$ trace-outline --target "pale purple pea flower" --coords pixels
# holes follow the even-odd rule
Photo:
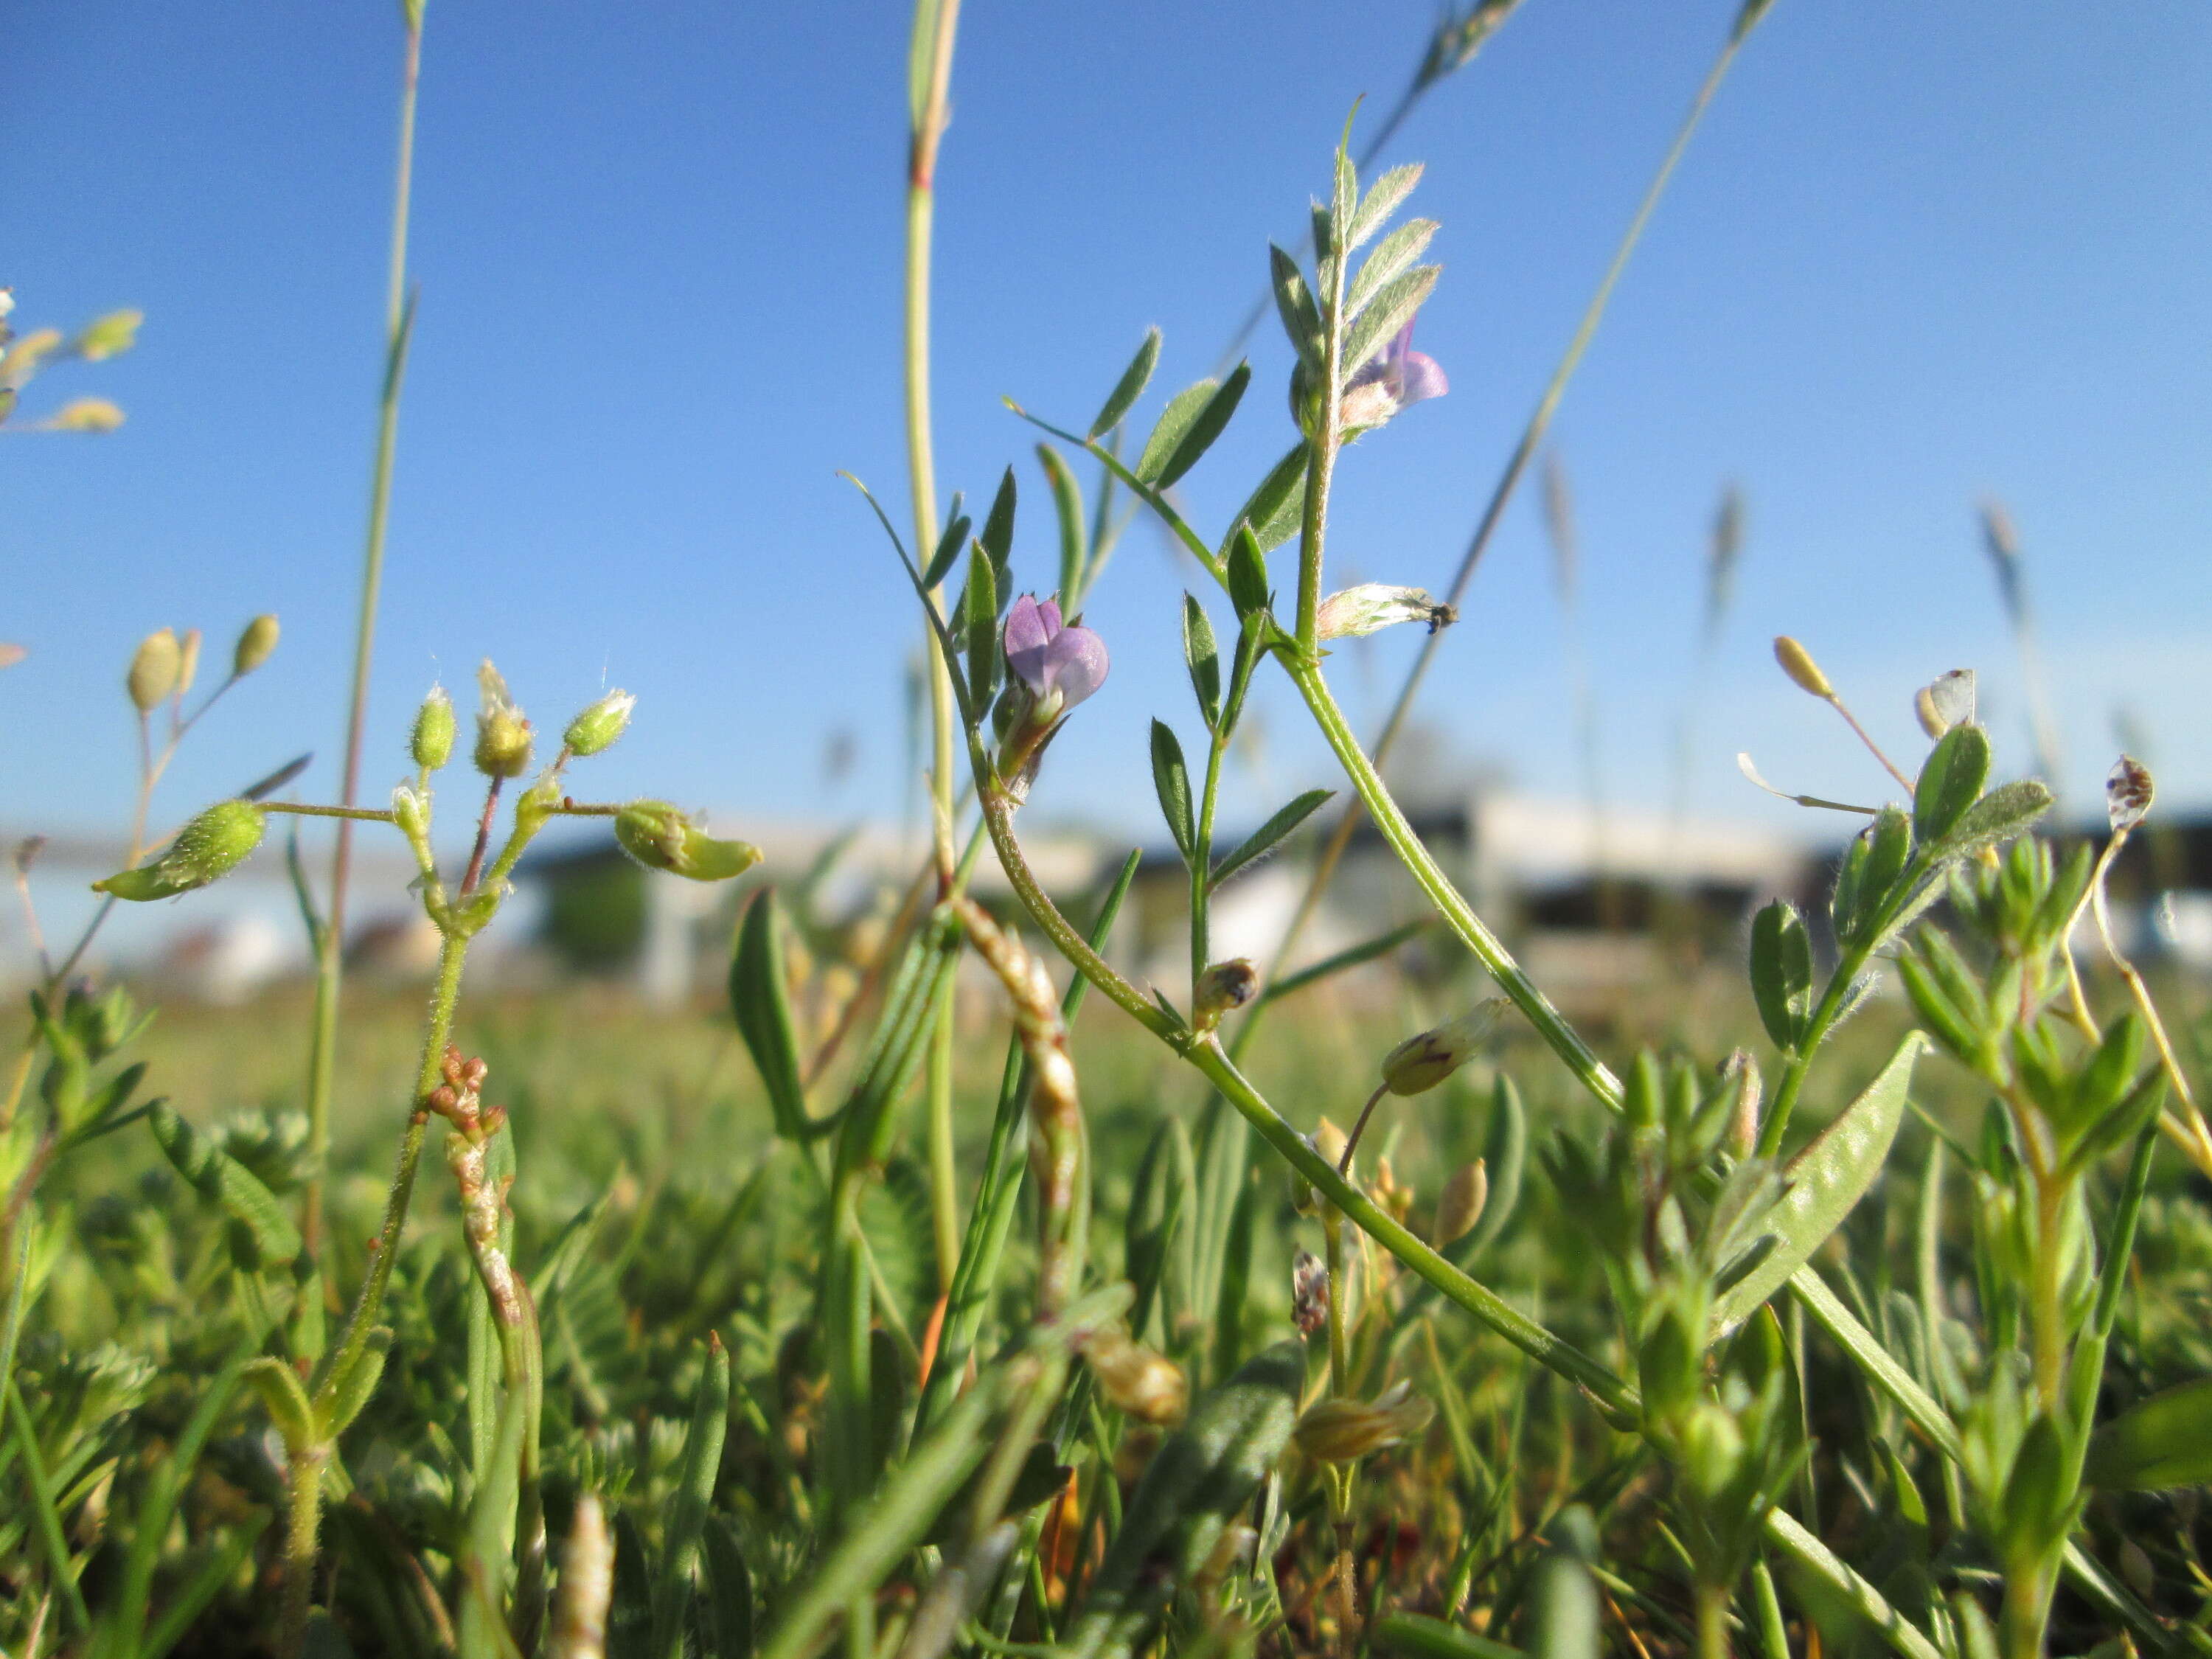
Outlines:
[[[1449,391],[1447,376],[1434,359],[1411,348],[1413,323],[1410,321],[1374,356],[1357,370],[1346,383],[1340,418],[1346,428],[1370,428],[1381,425],[1413,404],[1444,395]]]
[[[1049,599],[1041,603],[1024,594],[1012,605],[1003,635],[1008,667],[1042,705],[1057,701],[1054,713],[1071,708],[1096,692],[1108,675],[1108,650],[1098,634],[1080,625],[1064,625],[1057,602]]]

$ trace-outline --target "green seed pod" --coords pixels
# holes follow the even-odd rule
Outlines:
[[[150,713],[176,690],[182,662],[182,647],[173,629],[165,628],[145,637],[134,653],[125,681],[131,700],[141,714]]]
[[[1500,997],[1482,1000],[1465,1016],[1404,1041],[1389,1053],[1382,1061],[1382,1078],[1388,1091],[1403,1097],[1416,1096],[1437,1086],[1472,1058],[1489,1035],[1507,1003]]]
[[[1315,1460],[1340,1464],[1350,1463],[1397,1443],[1425,1429],[1435,1414],[1431,1403],[1413,1394],[1410,1382],[1400,1381],[1370,1402],[1340,1399],[1326,1400],[1308,1411],[1298,1422],[1292,1436],[1301,1450]]]
[[[264,811],[253,802],[236,799],[211,806],[186,824],[167,851],[152,864],[124,872],[93,884],[94,890],[123,900],[140,902],[170,896],[204,886],[234,870],[258,846],[266,823]]]
[[[563,736],[563,745],[576,757],[590,757],[605,750],[622,736],[628,725],[636,698],[619,689],[605,696],[577,714],[569,724]]]
[[[1460,1238],[1474,1228],[1482,1214],[1489,1191],[1486,1161],[1479,1158],[1457,1169],[1448,1180],[1437,1203],[1432,1243],[1439,1249]]]
[[[410,747],[412,757],[418,767],[436,771],[448,763],[455,741],[456,719],[451,698],[441,686],[434,686],[420,708],[412,731]]]
[[[178,670],[173,691],[174,695],[180,697],[189,691],[196,678],[198,662],[202,639],[201,629],[192,629],[186,631],[179,640]]]
[[[411,842],[418,842],[427,836],[430,823],[428,804],[424,796],[410,787],[404,785],[395,788],[392,799],[392,808],[396,823]]]
[[[254,617],[240,634],[234,648],[233,674],[241,678],[263,665],[276,648],[280,633],[278,619],[275,614],[263,614]]]
[[[1186,1413],[1189,1390],[1183,1370],[1158,1352],[1131,1340],[1124,1330],[1116,1328],[1096,1333],[1083,1346],[1083,1352],[1105,1398],[1112,1406],[1141,1422],[1158,1425],[1180,1424]]]
[[[713,839],[691,823],[686,815],[668,802],[647,799],[629,803],[615,818],[617,840],[627,853],[644,866],[701,881],[717,881],[738,876],[761,859],[759,849],[745,842]]]
[[[137,330],[144,320],[141,312],[126,309],[104,315],[85,327],[74,343],[74,352],[85,362],[100,362],[127,351],[134,343]]]
[[[1810,695],[1826,700],[1833,698],[1834,693],[1831,684],[1805,648],[1791,636],[1776,636],[1773,649],[1777,662],[1791,681]]]

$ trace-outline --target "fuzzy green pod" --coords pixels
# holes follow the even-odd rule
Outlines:
[[[268,660],[278,643],[280,629],[277,617],[272,613],[265,613],[253,617],[241,632],[234,647],[233,670],[234,678],[242,678],[256,671]]]
[[[252,801],[234,799],[208,808],[185,825],[167,851],[153,863],[121,872],[92,884],[94,890],[126,901],[143,902],[171,896],[209,884],[235,868],[258,846],[266,825],[264,811]]]
[[[617,689],[578,714],[568,725],[563,737],[563,744],[575,757],[591,757],[608,748],[623,734],[636,702],[633,695]]]
[[[691,823],[688,816],[668,802],[647,799],[632,802],[616,815],[616,836],[622,848],[642,866],[703,882],[729,879],[750,868],[762,856],[758,848],[743,842],[715,840]]]
[[[410,752],[416,765],[428,770],[438,770],[449,762],[456,738],[456,720],[451,698],[441,686],[434,686],[419,708],[411,732]]]
[[[182,647],[173,629],[165,628],[146,636],[135,651],[126,677],[126,689],[135,708],[142,714],[149,713],[169,697],[176,689],[182,664]]]
[[[481,698],[473,761],[478,772],[495,780],[520,776],[529,766],[534,741],[530,723],[510,698],[504,678],[488,658],[480,665],[478,674]]]
[[[1492,998],[1477,1004],[1467,1015],[1404,1041],[1385,1056],[1381,1071],[1384,1085],[1389,1093],[1403,1097],[1416,1096],[1437,1086],[1472,1058],[1487,1037],[1507,1004],[1504,998]]]
[[[1371,1401],[1339,1398],[1322,1401],[1305,1413],[1296,1426],[1293,1437],[1305,1455],[1322,1462],[1346,1465],[1421,1432],[1433,1419],[1434,1407],[1428,1401],[1413,1393],[1410,1383],[1401,1380]]]

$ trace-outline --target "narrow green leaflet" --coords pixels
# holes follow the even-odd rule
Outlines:
[[[1005,471],[978,540],[993,566],[997,595],[1001,606],[1012,597],[1010,578],[1010,559],[1016,519],[1018,489],[1013,468],[1009,465]]]
[[[1088,559],[1088,538],[1080,484],[1057,449],[1048,443],[1039,442],[1036,452],[1053,494],[1060,543],[1058,591],[1063,612],[1071,617],[1080,611],[1084,595],[1085,574]]]
[[[249,1266],[258,1267],[294,1260],[301,1249],[301,1238],[291,1220],[269,1189],[213,1139],[194,1127],[165,1103],[157,1103],[147,1113],[148,1122],[162,1150],[180,1175],[206,1200],[221,1207],[234,1222],[252,1258]]]
[[[1209,731],[1219,728],[1221,714],[1221,678],[1218,642],[1206,611],[1195,597],[1187,592],[1184,596],[1182,639],[1185,655],[1194,693]]]
[[[693,1409],[653,1592],[651,1651],[659,1659],[681,1659],[692,1569],[709,1516],[726,1430],[732,1388],[731,1358],[719,1340],[710,1334]]]
[[[1431,265],[1413,268],[1382,286],[1351,327],[1342,361],[1346,372],[1353,371],[1376,356],[1425,303],[1441,274],[1441,267]]]
[[[1258,553],[1263,554],[1287,542],[1297,532],[1302,510],[1307,455],[1306,445],[1302,441],[1292,447],[1267,474],[1235,516],[1231,541],[1249,529]],[[1223,558],[1230,556],[1231,544],[1224,544]]]
[[[1772,901],[1754,916],[1750,939],[1749,973],[1758,1012],[1770,1037],[1779,1049],[1794,1050],[1802,1037],[1810,1012],[1813,970],[1809,936],[1796,908],[1785,900]]]
[[[1790,1187],[1773,1211],[1769,1230],[1774,1245],[1749,1273],[1716,1297],[1711,1332],[1715,1340],[1732,1330],[1779,1289],[1842,1222],[1879,1173],[1902,1118],[1914,1065],[1927,1042],[1917,1031],[1907,1036],[1868,1089],[1790,1162],[1786,1173]]]
[[[1249,364],[1241,363],[1197,410],[1160,465],[1157,476],[1147,478],[1162,491],[1172,486],[1192,469],[1225,428],[1252,378]],[[1152,446],[1148,443],[1145,461],[1152,459]],[[1139,476],[1146,476],[1144,462],[1140,462]]]
[[[1153,775],[1161,808],[1172,836],[1187,864],[1195,856],[1196,839],[1192,796],[1182,750],[1172,730],[1155,718],[1151,727],[1151,751]]]
[[[1290,343],[1310,369],[1319,370],[1322,361],[1322,325],[1313,295],[1294,258],[1279,246],[1269,245],[1272,289],[1278,313]]]
[[[1916,839],[1923,845],[1941,841],[1956,827],[1963,815],[1982,795],[1991,763],[1990,745],[1984,728],[1971,723],[1954,726],[1940,739],[1923,764],[1914,791],[1913,825]]]
[[[923,586],[933,589],[939,586],[949,574],[961,550],[966,545],[971,522],[962,510],[963,498],[956,493],[951,501],[945,529],[931,558],[923,577]]]
[[[1439,228],[1437,221],[1416,218],[1395,230],[1376,248],[1351,284],[1345,301],[1347,318],[1358,316],[1385,285],[1407,270],[1425,252]]]
[[[1372,237],[1406,200],[1423,175],[1424,168],[1421,163],[1408,163],[1386,171],[1370,185],[1353,216],[1346,239],[1346,250],[1355,250]]]
[[[1209,878],[1209,888],[1217,890],[1238,871],[1264,855],[1298,828],[1317,809],[1333,797],[1334,791],[1316,788],[1302,793],[1281,809],[1218,862]]]
[[[2140,1401],[2098,1430],[2089,1440],[2083,1475],[2089,1485],[2105,1490],[2156,1490],[2212,1482],[2212,1377],[2204,1377],[2172,1388]]]
[[[1087,437],[1096,440],[1118,426],[1142,394],[1157,365],[1162,342],[1161,331],[1156,327],[1148,330],[1142,343],[1088,430]]]
[[[729,978],[730,1001],[737,1026],[769,1096],[777,1134],[802,1143],[823,1132],[828,1126],[808,1121],[794,1022],[788,999],[788,975],[785,964],[775,889],[764,887],[750,903],[741,926]]]

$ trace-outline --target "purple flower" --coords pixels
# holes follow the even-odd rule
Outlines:
[[[1356,371],[1346,383],[1340,418],[1346,427],[1370,428],[1381,425],[1413,404],[1447,394],[1449,380],[1436,360],[1411,348],[1413,323],[1410,321],[1375,356]]]
[[[1055,712],[1070,708],[1091,696],[1106,678],[1109,665],[1107,649],[1097,633],[1079,625],[1064,626],[1056,600],[1040,602],[1024,594],[1012,605],[1005,627],[1004,643],[1008,667],[1042,705],[1058,696]]]

